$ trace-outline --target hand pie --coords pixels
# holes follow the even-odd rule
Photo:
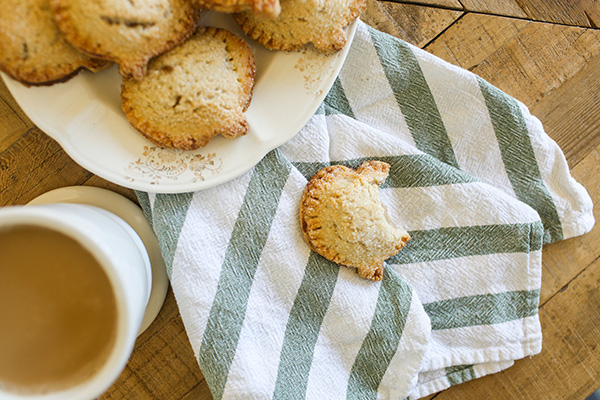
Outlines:
[[[366,161],[356,170],[339,165],[329,166],[316,173],[308,183],[303,193],[300,208],[301,225],[305,239],[315,252],[336,263],[357,269],[360,276],[374,281],[381,280],[383,273],[383,261],[394,255],[405,246],[410,237],[406,231],[395,227],[389,222],[387,213],[380,200],[379,187],[388,176],[390,165],[380,161]]]
[[[121,91],[122,107],[131,125],[150,140],[162,147],[191,150],[204,146],[214,137],[219,134],[230,139],[248,133],[249,126],[244,114],[251,101],[255,72],[254,58],[251,49],[241,38],[223,29],[199,27],[197,32],[183,44],[155,58],[149,63],[147,75],[140,79],[124,78]]]
[[[194,0],[198,5],[206,9],[213,10],[225,13],[231,13],[247,11],[270,18],[274,18],[278,16],[281,10],[281,8],[279,0]]]

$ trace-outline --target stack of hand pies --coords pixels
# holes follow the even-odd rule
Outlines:
[[[278,51],[296,51],[310,44],[323,53],[339,51],[346,42],[344,28],[358,17],[366,5],[366,0],[101,0],[93,2],[82,0],[1,0],[0,5],[0,70],[26,85],[50,85],[67,81],[83,69],[95,73],[117,64],[123,80],[121,88],[122,108],[131,125],[153,142],[162,147],[189,150],[204,146],[218,133],[230,139],[248,133],[248,123],[244,114],[250,104],[254,84],[255,68],[253,53],[245,41],[227,30],[199,25],[201,14],[207,10],[230,13],[243,31],[251,38],[268,49]]]

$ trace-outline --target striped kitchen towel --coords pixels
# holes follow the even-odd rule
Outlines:
[[[584,188],[572,179],[563,154],[524,105],[468,71],[451,65],[419,49],[360,23],[345,65],[322,106],[295,138],[269,154],[248,173],[223,185],[194,193],[169,195],[138,192],[139,199],[158,236],[178,305],[193,349],[215,399],[416,399],[465,381],[505,369],[517,359],[540,353],[543,338],[538,317],[542,244],[586,233],[594,223],[591,200]],[[353,269],[341,268],[310,251],[301,234],[298,213],[300,197],[308,179],[321,168],[334,163],[355,167],[369,158],[388,162],[392,169],[381,190],[381,198],[395,224],[408,230],[412,239],[404,249],[387,261],[381,282],[362,280]]]

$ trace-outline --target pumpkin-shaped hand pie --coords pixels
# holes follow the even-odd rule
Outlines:
[[[390,168],[389,164],[379,161],[366,161],[356,170],[339,165],[330,166],[322,169],[315,174],[308,183],[303,194],[300,207],[300,217],[303,234],[311,249],[331,261],[349,267],[356,268],[361,277],[377,281],[383,277],[383,261],[394,255],[405,246],[410,237],[407,232],[392,225],[379,196],[380,186],[386,179]]]

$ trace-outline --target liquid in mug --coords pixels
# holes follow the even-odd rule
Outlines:
[[[75,240],[57,231],[35,226],[21,226],[0,229],[0,386],[4,390],[28,394],[35,394],[61,390],[74,386],[91,378],[105,363],[115,342],[117,325],[117,308],[114,291],[107,275],[93,255]]]

